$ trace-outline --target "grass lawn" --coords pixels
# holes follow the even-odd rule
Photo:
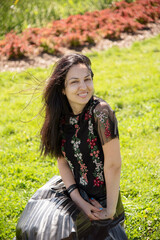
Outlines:
[[[160,216],[160,200],[159,196],[160,188],[159,174],[160,152],[160,123],[159,119],[160,113],[160,35],[152,39],[139,43],[134,43],[132,47],[128,49],[121,49],[114,47],[107,51],[99,52],[95,52],[88,54],[92,62],[92,66],[95,76],[94,80],[95,88],[95,93],[106,100],[116,112],[116,114],[119,124],[120,139],[122,160],[121,190],[126,213],[126,231],[130,240],[158,240],[160,235],[160,230],[158,229]],[[15,229],[17,221],[31,195],[48,180],[54,175],[58,173],[56,160],[48,157],[45,159],[39,156],[39,130],[43,120],[41,116],[36,117],[41,107],[41,91],[39,90],[34,96],[27,108],[24,107],[30,102],[31,97],[30,93],[33,92],[35,86],[34,77],[43,82],[49,75],[53,66],[47,69],[36,68],[20,73],[9,73],[11,72],[0,73],[0,148],[0,189],[1,193],[0,198],[0,239],[7,240],[12,239],[15,235]],[[21,93],[18,92],[29,87],[29,90]]]

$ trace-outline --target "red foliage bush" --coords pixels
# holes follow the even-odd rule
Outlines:
[[[10,33],[6,34],[6,36],[4,40],[0,41],[0,51],[2,55],[7,57],[9,59],[13,59],[11,58],[18,59],[19,59],[32,53],[32,49],[33,50],[31,46],[29,46],[28,41],[24,38],[23,34],[22,36],[16,35],[12,30]]]
[[[160,18],[160,0],[137,0],[136,2],[128,3],[124,1],[114,3],[110,9],[106,9],[99,11],[87,12],[83,15],[77,15],[71,16],[66,19],[58,20],[54,21],[43,28],[30,28],[25,30],[22,34],[18,35],[12,31],[10,33],[6,34],[5,39],[0,41],[0,54],[7,57],[9,59],[18,59],[31,54],[37,55],[43,52],[54,54],[58,53],[62,47],[74,48],[80,46],[85,46],[90,44],[94,44],[102,38],[115,39],[120,39],[122,32],[135,33],[139,29],[143,29],[147,23],[154,22]]]

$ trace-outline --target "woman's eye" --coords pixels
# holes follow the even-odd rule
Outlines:
[[[79,83],[78,82],[78,81],[72,81],[71,84]]]
[[[89,78],[85,79],[85,81],[92,81],[90,80],[92,79]]]

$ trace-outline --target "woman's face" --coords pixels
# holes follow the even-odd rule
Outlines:
[[[66,96],[72,109],[74,114],[79,114],[83,109],[90,99],[92,97],[94,89],[90,71],[89,70],[86,66],[85,64],[75,64],[77,65],[73,65],[69,70],[66,76],[65,83],[65,88],[63,91],[63,92]]]

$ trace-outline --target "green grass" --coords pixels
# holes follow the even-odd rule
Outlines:
[[[159,120],[160,112],[160,35],[152,39],[139,43],[134,43],[132,47],[128,49],[120,49],[115,47],[107,51],[99,52],[95,52],[88,54],[93,64],[95,93],[106,100],[116,112],[119,126],[122,161],[121,190],[126,213],[126,230],[130,240],[158,240],[160,235],[159,227],[160,211],[160,200],[159,196],[160,188],[159,174],[160,152],[160,124]],[[41,98],[40,91],[36,94],[28,107],[24,111],[23,109],[30,100],[30,96],[17,92],[29,87],[36,86],[32,82],[33,78],[29,73],[42,81],[46,79],[50,73],[52,67],[44,70],[40,68],[34,69],[30,69],[25,72],[19,73],[9,73],[11,72],[0,73],[0,133],[0,159],[1,163],[0,168],[0,189],[1,193],[0,198],[0,239],[12,239],[15,235],[15,227],[18,219],[28,200],[35,191],[54,175],[58,173],[56,160],[48,158],[44,159],[39,156],[39,129],[43,119],[39,116],[32,121],[30,120],[37,115],[41,106]],[[34,92],[31,88],[28,93]],[[21,121],[28,121],[26,124]]]
[[[82,14],[87,11],[101,10],[107,7],[111,4],[113,0],[85,0],[85,4],[83,0],[44,0],[46,1],[40,0],[26,0],[28,1],[20,0],[16,3],[18,4],[14,4],[15,0],[1,0],[0,7],[0,22],[2,23],[0,27],[0,35],[1,37],[9,31],[14,30],[18,33],[29,27],[38,27],[45,26],[49,22],[55,19],[60,19],[65,18],[71,15],[78,14]]]

